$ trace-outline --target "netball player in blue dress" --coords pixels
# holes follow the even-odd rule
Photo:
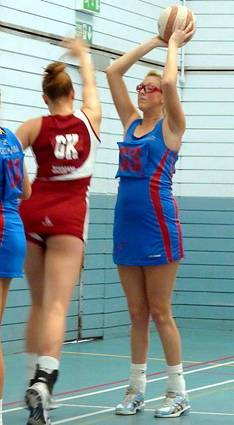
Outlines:
[[[117,265],[121,282],[127,298],[131,322],[131,339],[132,361],[130,372],[129,386],[123,400],[116,408],[116,414],[125,415],[133,414],[143,409],[146,380],[146,367],[148,347],[149,321],[151,316],[155,322],[163,347],[167,364],[168,379],[165,398],[162,404],[155,412],[155,417],[172,417],[179,416],[190,407],[186,391],[182,365],[180,336],[171,311],[171,298],[177,270],[183,254],[183,243],[176,202],[172,194],[172,178],[185,127],[185,118],[177,91],[177,72],[178,50],[194,33],[193,23],[184,28],[177,29],[170,38],[168,45],[157,36],[138,46],[115,61],[106,71],[113,99],[125,131],[124,141],[119,143],[119,167],[117,175],[119,184],[114,223],[114,261]],[[126,71],[142,57],[156,47],[168,47],[166,61],[162,77],[154,71],[150,71],[137,86],[139,113],[130,100],[123,78]]]
[[[26,243],[23,225],[18,212],[18,198],[28,198],[31,193],[31,189],[26,170],[24,166],[24,156],[20,142],[10,130],[0,127],[0,320],[2,321],[3,314],[10,282],[12,278],[18,278],[23,276],[23,266],[26,249]],[[4,376],[3,361],[3,355],[0,347],[0,425],[2,425],[2,397]]]

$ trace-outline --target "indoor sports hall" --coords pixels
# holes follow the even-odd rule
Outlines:
[[[52,425],[61,424],[108,425],[113,424],[150,425],[158,422],[166,425],[171,422],[182,425],[232,425],[234,420],[234,147],[234,0],[127,0],[34,0],[0,0],[0,54],[1,125],[14,131],[24,121],[47,113],[41,94],[41,77],[47,64],[52,61],[62,60],[66,62],[76,90],[76,103],[78,108],[81,100],[81,80],[74,61],[65,55],[60,43],[63,38],[81,34],[90,45],[96,71],[96,79],[101,99],[103,116],[101,131],[101,141],[90,192],[90,219],[88,240],[80,283],[76,285],[68,313],[65,340],[62,351],[60,376],[53,393],[58,407],[50,413]],[[180,50],[178,88],[185,113],[187,126],[174,177],[174,194],[177,199],[184,240],[185,255],[178,272],[173,298],[173,313],[182,336],[184,374],[191,406],[190,412],[175,418],[154,418],[154,411],[164,397],[166,377],[165,361],[160,341],[152,322],[147,374],[147,386],[144,411],[128,416],[115,415],[115,406],[120,402],[128,385],[129,366],[131,362],[129,340],[129,317],[126,301],[112,257],[112,234],[115,204],[118,182],[115,176],[118,166],[118,154],[117,143],[123,140],[123,130],[112,100],[104,70],[118,57],[157,32],[157,21],[162,10],[172,4],[187,6],[195,13],[197,30],[192,40]],[[30,295],[26,279],[21,278],[12,283],[1,328],[1,339],[4,351],[6,376],[3,400],[3,425],[26,424],[28,414],[23,403],[26,384],[25,371],[24,336],[30,302]],[[151,68],[162,72],[167,50],[160,48],[149,53],[128,71],[125,80],[133,101],[137,101],[135,88]],[[28,149],[26,159],[31,180],[35,174],[35,160]]]

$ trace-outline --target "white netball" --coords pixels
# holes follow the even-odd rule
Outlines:
[[[158,20],[158,31],[159,35],[164,41],[168,42],[177,25],[181,26],[185,24],[187,26],[192,20],[196,26],[196,21],[195,16],[192,11],[185,6],[177,5],[173,5],[164,9],[161,13]]]

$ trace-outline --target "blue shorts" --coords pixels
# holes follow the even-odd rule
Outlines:
[[[26,252],[26,241],[23,224],[17,212],[14,211],[1,214],[0,221],[1,221],[0,228],[0,278],[18,278],[23,276],[24,260]]]

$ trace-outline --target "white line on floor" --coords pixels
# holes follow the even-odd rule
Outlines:
[[[78,399],[88,397],[118,390],[126,388],[129,384],[124,384],[126,385],[117,386],[88,393],[71,396],[58,399],[55,401],[59,403],[65,401]],[[196,369],[184,372],[184,375],[191,374],[204,371],[207,370],[221,367],[226,366],[230,364],[234,364],[234,362],[230,360],[230,362],[223,363]],[[21,407],[11,408],[4,410],[3,409],[3,413],[15,412],[16,411],[22,410],[26,407],[23,406]],[[148,380],[147,379],[147,383],[157,382],[159,381],[166,380],[168,376],[164,376],[162,377],[156,378]],[[231,380],[222,382],[227,383],[234,382],[234,380]],[[221,385],[222,385],[222,383],[218,384],[214,386]],[[200,387],[201,389],[204,387]],[[194,390],[189,390],[192,391]],[[160,397],[159,400],[161,399]]]
[[[61,420],[53,422],[53,425],[57,425],[74,421],[79,419],[83,419],[89,417],[102,414],[103,413],[107,413],[115,410],[114,406],[113,408],[107,408],[100,411],[76,416]],[[203,386],[188,390],[188,393],[190,393],[210,388],[212,388],[230,383],[234,383],[234,380],[227,380],[229,381],[225,381],[214,384]],[[145,403],[147,403],[160,400],[164,398],[164,396],[163,396],[151,399],[145,401]]]

